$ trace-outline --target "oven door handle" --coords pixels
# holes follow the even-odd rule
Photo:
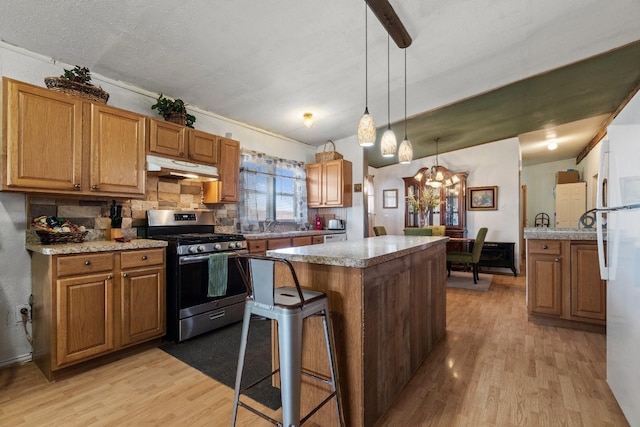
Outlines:
[[[181,265],[191,264],[206,261],[208,261],[210,254],[201,254],[199,255],[191,255],[179,257],[178,264]],[[229,258],[235,258],[239,254],[246,253],[249,251],[243,250],[239,251],[229,252],[228,255]]]

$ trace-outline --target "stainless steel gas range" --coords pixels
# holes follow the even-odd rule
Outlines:
[[[148,222],[147,237],[167,241],[167,338],[173,341],[182,341],[231,323],[242,320],[246,290],[237,269],[235,258],[238,254],[247,253],[247,243],[243,235],[215,233],[213,212],[206,211],[148,210],[147,215]],[[216,297],[208,297],[210,254],[227,253],[227,278],[226,294]]]

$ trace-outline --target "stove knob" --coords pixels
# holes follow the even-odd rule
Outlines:
[[[217,244],[214,244],[214,249],[217,250],[221,250],[222,248],[220,244],[219,243],[215,243]]]
[[[237,246],[235,242],[230,242],[229,244],[229,248],[232,249],[236,248]]]
[[[204,252],[205,250],[205,248],[201,245],[200,244],[197,248],[197,251],[200,252]]]
[[[188,247],[188,252],[191,253],[195,253],[197,252],[197,248],[195,246],[192,246]]]

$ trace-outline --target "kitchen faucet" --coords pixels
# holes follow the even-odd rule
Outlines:
[[[265,220],[263,224],[263,231],[266,232],[273,231],[269,229],[278,224],[278,221],[276,220],[271,221],[269,220]]]

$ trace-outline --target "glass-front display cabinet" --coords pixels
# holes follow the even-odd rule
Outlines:
[[[450,237],[466,237],[466,184],[467,172],[453,172],[442,166],[421,168],[414,176],[403,178],[405,185],[405,228],[418,227],[426,225],[446,225],[446,235]]]

